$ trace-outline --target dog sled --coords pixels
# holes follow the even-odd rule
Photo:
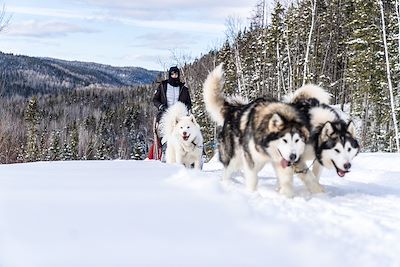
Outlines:
[[[162,149],[161,138],[159,137],[158,130],[159,123],[157,120],[157,118],[154,118],[153,125],[153,143],[150,148],[148,156],[148,159],[153,160],[161,160],[162,156]]]

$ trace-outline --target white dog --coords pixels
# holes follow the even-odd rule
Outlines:
[[[163,142],[167,141],[166,156],[166,163],[175,163],[182,164],[189,169],[193,165],[195,169],[201,169],[201,164],[203,148],[203,138],[200,129],[200,127],[197,123],[193,115],[189,115],[186,107],[182,102],[179,102],[168,108],[161,120],[161,129],[163,137]]]

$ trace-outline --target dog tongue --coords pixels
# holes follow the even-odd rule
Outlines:
[[[282,159],[281,161],[281,165],[284,169],[285,168],[289,166],[289,161],[285,160],[286,159]]]
[[[341,171],[343,170],[338,170],[337,173],[340,177],[344,177],[346,173],[347,172]]]

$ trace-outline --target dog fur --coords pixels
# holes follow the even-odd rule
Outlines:
[[[354,123],[352,121],[346,122],[333,108],[329,106],[330,96],[325,90],[318,86],[309,84],[302,87],[295,91],[291,97],[288,97],[290,103],[294,105],[297,110],[305,114],[306,123],[311,132],[311,136],[298,166],[300,170],[300,177],[304,179],[312,179],[305,176],[314,176],[318,181],[323,167],[330,169],[336,169],[337,174],[342,177],[350,171],[352,159],[359,153],[360,148],[356,136]],[[305,164],[305,160],[314,160],[312,173],[304,170],[308,169]]]
[[[309,137],[309,132],[299,111],[291,105],[266,98],[259,98],[251,102],[241,97],[226,97],[222,91],[224,83],[224,73],[221,64],[209,74],[204,84],[203,94],[206,108],[212,119],[222,128],[218,137],[218,147],[220,160],[224,166],[223,180],[229,180],[234,172],[241,170],[244,174],[247,189],[254,192],[257,188],[258,178],[257,174],[267,162],[271,162],[276,172],[279,184],[279,192],[288,197],[293,197],[293,165],[300,160],[305,148],[306,143]],[[307,188],[313,193],[321,192],[322,188],[313,176],[306,176],[303,180]]]
[[[203,148],[203,139],[200,128],[192,113],[189,115],[186,107],[182,102],[177,102],[166,111],[161,120],[161,130],[163,137],[163,143],[167,141],[166,156],[166,163],[175,163],[182,164],[189,169],[192,165],[196,169],[201,169],[201,164]]]

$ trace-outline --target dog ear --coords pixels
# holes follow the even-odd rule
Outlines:
[[[352,122],[354,121],[350,121],[347,126],[347,132],[351,134],[350,135],[353,137],[351,138],[355,138],[356,133],[355,124]]]
[[[280,131],[283,127],[282,127],[284,123],[280,115],[276,113],[270,118],[269,122],[268,127],[269,132],[276,132]]]
[[[332,126],[331,122],[327,121],[329,122],[326,122],[323,128],[322,128],[320,137],[321,141],[325,141],[329,139],[330,137],[334,132],[333,126]]]
[[[305,127],[301,127],[300,132],[301,130],[301,133],[304,137],[305,141],[307,142],[310,136],[310,134],[309,130]]]

